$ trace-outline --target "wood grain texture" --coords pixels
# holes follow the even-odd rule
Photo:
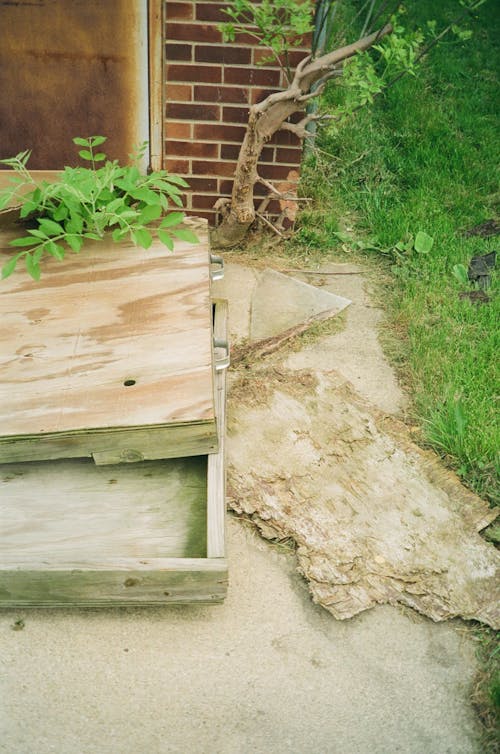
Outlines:
[[[2,566],[29,568],[48,561],[52,564],[101,562],[131,558],[165,558],[206,557],[207,504],[207,456],[111,467],[95,467],[91,459],[0,465],[0,546]]]
[[[67,563],[58,568],[0,571],[0,607],[8,608],[31,607],[93,607],[162,605],[188,603],[214,603],[223,601],[227,590],[227,563],[222,559],[159,559],[152,562],[131,559],[120,563],[106,564],[93,564]]]
[[[206,222],[198,220],[186,220],[199,236],[201,244],[177,243],[172,254],[157,242],[147,251],[125,244],[91,242],[80,255],[69,254],[63,262],[48,259],[40,282],[31,281],[23,269],[1,282],[0,309],[0,460],[61,457],[66,444],[68,457],[113,451],[113,444],[92,443],[92,436],[111,431],[123,439],[117,451],[132,450],[149,459],[151,445],[158,448],[158,439],[168,457],[175,446],[175,427],[185,427],[195,453],[213,451],[217,446],[213,384],[211,307],[209,291],[209,255]],[[147,432],[141,445],[137,434],[129,444],[126,433],[147,428],[157,432],[153,443],[147,443]],[[6,244],[17,231],[4,228],[0,234],[0,258],[7,259]],[[164,443],[159,432],[162,427],[166,430]]]

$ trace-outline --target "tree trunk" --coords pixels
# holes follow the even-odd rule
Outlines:
[[[296,124],[288,123],[287,119],[294,113],[304,111],[310,99],[319,96],[327,81],[341,72],[339,65],[344,61],[359,52],[367,49],[393,30],[389,24],[378,31],[359,40],[352,44],[329,53],[311,61],[310,57],[306,57],[297,67],[293,80],[288,89],[270,95],[261,102],[251,107],[245,136],[240,151],[235,172],[231,201],[221,200],[215,205],[222,211],[222,221],[213,233],[212,240],[214,246],[228,248],[239,244],[245,237],[256,216],[254,204],[254,186],[260,179],[258,173],[258,165],[262,150],[267,141],[280,129],[287,129],[303,139],[306,134],[305,125],[316,116],[308,116]],[[276,191],[277,199],[281,195]]]

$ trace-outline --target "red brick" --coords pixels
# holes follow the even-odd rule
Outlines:
[[[169,0],[167,3],[167,16],[169,20],[184,19],[190,20],[193,19],[193,10],[194,10],[192,2],[172,2]]]
[[[207,21],[222,22],[230,20],[227,14],[223,13],[223,8],[227,7],[227,3],[196,3],[196,20]]]
[[[221,155],[220,155],[222,159],[237,160],[239,155],[240,150],[240,146],[236,144],[221,144]],[[263,162],[274,162],[274,148],[270,147],[264,147],[261,154],[260,160]]]
[[[249,112],[248,108],[228,107],[223,107],[222,119],[224,123],[239,123],[246,124],[248,121]]]
[[[262,101],[267,97],[276,91],[273,89],[251,88],[250,93],[250,98],[252,105]]]
[[[206,219],[211,227],[214,227],[216,223],[216,216],[215,212],[208,212],[192,210],[186,211],[186,215],[200,217]]]
[[[167,43],[165,46],[165,50],[166,58],[167,62],[174,61],[192,61],[192,46],[188,44],[179,44]]]
[[[272,138],[272,142],[279,145],[294,146],[298,147],[301,146],[301,141],[296,135],[289,131],[283,130],[279,130]]]
[[[276,150],[276,163],[282,163],[299,164],[301,160],[302,154],[302,148],[292,148],[278,147]]]
[[[213,209],[214,203],[220,198],[218,194],[210,195],[196,193],[192,198],[192,204],[193,208],[199,208],[203,210],[209,210]]]
[[[214,140],[228,142],[235,142],[240,143],[245,134],[245,130],[243,127],[233,126],[229,126],[222,124],[209,124],[194,124],[194,133],[193,135],[195,139]]]
[[[277,62],[270,52],[264,48],[256,47],[253,50],[253,62],[258,65],[261,64],[267,66],[277,67]],[[298,49],[294,50],[290,50],[288,57],[290,66],[292,70],[309,54],[309,50],[303,50]],[[285,59],[281,57],[281,63],[284,69],[286,64]]]
[[[229,45],[220,46],[196,45],[195,50],[195,62],[207,62],[223,64],[230,64],[247,65],[251,63],[251,53],[250,49],[243,47],[236,47]]]
[[[220,117],[220,107],[217,105],[209,105],[194,103],[184,104],[186,103],[175,103],[167,102],[166,107],[166,113],[167,117],[175,119],[196,120],[207,120],[218,121]]]
[[[188,180],[189,186],[192,191],[199,192],[217,192],[218,188],[218,182],[217,178],[204,178],[190,177]]]
[[[166,81],[172,81],[202,83],[211,83],[216,84],[222,82],[222,70],[220,66],[211,66],[180,64],[172,64],[166,66]]]
[[[219,102],[237,104],[248,102],[248,89],[237,87],[200,85],[194,87],[194,101]]]
[[[231,84],[279,87],[280,73],[278,70],[246,68],[231,67],[224,70],[224,83]]]
[[[274,164],[274,165],[263,163],[260,168],[260,173],[263,178],[271,180],[286,180],[290,170],[290,166],[280,165]]]
[[[221,159],[237,160],[240,150],[240,146],[236,144],[221,144],[221,151],[220,155]]]
[[[191,138],[191,123],[166,122],[165,129],[167,138],[180,139],[187,139]]]
[[[165,169],[170,172],[175,173],[182,175],[188,175],[190,172],[189,160],[171,159],[167,158],[164,163]]]
[[[193,43],[193,42],[218,43],[222,43],[222,35],[214,25],[200,24],[189,24],[177,22],[169,22],[167,17],[166,34],[167,41],[174,40],[178,40]]]
[[[186,102],[192,102],[192,88],[190,85],[176,84],[168,83],[166,89],[167,101]]]
[[[221,196],[228,196],[232,195],[233,181],[226,180],[222,180],[220,183],[219,190]]]
[[[166,140],[166,154],[170,156],[177,156],[211,158],[219,158],[219,145],[215,143],[206,143],[195,141],[174,141]]]
[[[192,166],[192,171],[194,175],[199,175],[234,176],[235,162],[227,162],[193,161]]]

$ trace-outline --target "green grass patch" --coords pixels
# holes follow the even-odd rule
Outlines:
[[[475,34],[465,43],[452,36],[433,49],[421,66],[417,78],[406,77],[376,101],[374,107],[360,111],[342,126],[332,127],[317,138],[319,150],[306,164],[302,192],[316,199],[315,206],[303,213],[295,244],[311,254],[333,254],[349,249],[376,259],[390,278],[384,295],[393,329],[401,337],[398,358],[413,396],[414,408],[427,440],[454,467],[465,483],[494,504],[500,503],[498,410],[500,297],[498,275],[494,272],[487,302],[475,303],[465,296],[474,288],[454,275],[457,264],[467,267],[471,258],[497,249],[498,237],[467,236],[466,231],[487,220],[498,219],[498,91],[500,7],[490,0],[469,25]],[[457,0],[442,0],[441,4],[423,0],[408,7],[405,23],[410,27],[435,18],[441,28],[457,13]],[[334,84],[324,94],[323,105],[333,110],[339,96]],[[424,240],[433,238],[432,249]]]

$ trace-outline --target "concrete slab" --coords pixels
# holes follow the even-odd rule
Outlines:
[[[310,319],[330,312],[332,317],[350,305],[350,300],[329,290],[323,289],[292,276],[284,274],[272,269],[259,270],[243,265],[226,262],[224,279],[214,284],[214,296],[230,300],[230,333],[233,343],[243,341],[255,342],[276,335]]]
[[[285,363],[287,367],[293,369],[302,369],[307,368],[325,370],[334,369],[347,378],[361,395],[382,410],[397,415],[403,410],[407,402],[394,373],[386,359],[377,334],[384,323],[384,315],[381,309],[374,304],[367,290],[367,282],[358,266],[350,264],[327,264],[322,270],[326,275],[302,273],[302,279],[312,281],[317,285],[322,284],[324,289],[350,299],[352,303],[346,313],[345,326],[340,332],[303,347],[299,353],[291,354]],[[296,272],[295,277],[301,277],[301,273]]]
[[[336,622],[329,614],[313,605],[295,570],[294,558],[261,541],[238,520],[229,520],[231,579],[227,602],[222,606],[102,611],[12,611],[0,613],[0,752],[7,754],[286,754],[480,754],[477,725],[467,699],[474,668],[472,645],[458,623],[435,625],[425,619],[390,608],[378,608],[346,623]],[[22,617],[25,629],[15,632],[11,627]]]
[[[262,272],[252,298],[252,304],[250,324],[250,341],[256,341],[276,335],[289,329],[305,321],[326,313],[337,314],[351,304],[350,300],[274,270],[269,269]]]

